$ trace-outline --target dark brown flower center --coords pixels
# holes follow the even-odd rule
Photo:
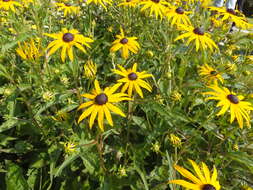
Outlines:
[[[216,190],[216,189],[213,185],[209,184],[205,184],[202,188],[202,190]]]
[[[70,42],[74,40],[74,35],[71,33],[66,33],[62,36],[64,37],[62,38],[64,42]]]
[[[95,97],[95,102],[96,104],[101,105],[106,104],[108,102],[108,98],[106,94],[102,93],[98,95]]]
[[[230,95],[227,95],[227,99],[232,103],[234,104],[238,104],[239,102],[239,100],[237,96],[232,94],[228,94]]]
[[[236,15],[236,13],[234,9],[227,9],[227,12],[231,14]]]
[[[213,70],[209,73],[212,75],[217,75],[217,71]]]
[[[70,7],[72,5],[69,3],[64,3],[65,6]]]
[[[133,0],[126,0],[126,2],[131,2]]]
[[[124,44],[128,43],[128,39],[126,38],[124,38],[120,40],[121,45],[122,44]]]
[[[3,0],[3,2],[9,2],[11,0]]]
[[[151,0],[155,3],[159,3],[161,1],[159,0]]]
[[[204,35],[204,30],[201,28],[198,27],[194,29],[193,32],[198,35]]]
[[[181,7],[180,7],[176,9],[176,13],[180,14],[184,14],[184,9]]]
[[[132,72],[133,73],[128,74],[128,79],[131,80],[136,80],[138,77],[136,73]]]

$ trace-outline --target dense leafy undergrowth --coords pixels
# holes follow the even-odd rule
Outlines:
[[[253,95],[253,33],[242,33],[241,30],[251,30],[252,26],[242,14],[236,11],[212,7],[212,2],[200,0],[167,0],[137,0],[125,1],[97,0],[56,2],[47,0],[0,0],[0,155],[0,190],[17,190],[99,189],[122,190],[174,190],[184,188],[203,190],[225,190],[252,189],[253,169],[253,132],[251,126]],[[204,176],[194,172],[193,162],[188,159],[195,161],[200,167]],[[238,30],[230,33],[231,21],[235,22]],[[191,171],[196,179],[179,166]],[[191,183],[186,185],[181,181],[171,181],[181,179]]]

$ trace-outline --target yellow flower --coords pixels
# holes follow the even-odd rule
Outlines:
[[[176,25],[184,24],[185,25],[190,25],[191,23],[191,22],[188,16],[186,15],[191,13],[192,12],[186,11],[181,7],[179,7],[171,6],[171,7],[167,9],[166,14],[165,14],[169,21],[171,21],[171,26]]]
[[[180,147],[182,144],[181,139],[177,136],[173,134],[170,134],[170,138],[169,138],[171,142],[173,145],[173,146],[178,147]]]
[[[245,29],[247,29],[253,26],[253,25],[249,23],[246,20],[246,18],[242,13],[241,16],[237,16],[241,13],[240,12],[236,10],[223,8],[215,7],[210,7],[208,8],[212,11],[216,11],[218,13],[215,16],[216,20],[217,19],[221,17],[221,21],[223,21],[234,22],[236,26],[237,27]]]
[[[222,84],[224,81],[224,80],[220,73],[216,70],[210,66],[206,64],[204,65],[199,67],[198,71],[200,76],[201,76],[207,81],[209,82],[207,83],[213,83],[213,81],[216,85],[218,79]]]
[[[52,34],[45,33],[45,35],[55,39],[54,41],[50,43],[47,47],[47,49],[50,49],[48,53],[48,56],[52,55],[53,53],[61,47],[62,47],[61,56],[62,61],[64,62],[66,57],[66,51],[71,61],[75,60],[74,59],[73,52],[73,46],[77,47],[79,49],[83,52],[86,53],[86,51],[83,46],[83,45],[89,48],[91,48],[89,44],[87,44],[93,42],[93,40],[87,37],[84,37],[81,33],[80,35],[79,31],[74,29],[68,30],[65,28],[63,28],[61,32]]]
[[[170,97],[171,97],[172,100],[176,101],[180,101],[182,99],[182,95],[177,91],[173,91]]]
[[[141,0],[122,0],[122,2],[117,5],[119,6],[123,6],[136,7],[140,1]]]
[[[241,101],[245,98],[244,97],[240,95],[236,95],[235,93],[231,92],[226,88],[225,87],[221,88],[217,85],[213,85],[208,87],[214,91],[207,92],[203,93],[206,95],[210,95],[212,96],[205,99],[208,100],[217,100],[219,101],[217,105],[217,107],[222,107],[217,116],[224,114],[229,108],[230,110],[230,116],[231,114],[230,123],[234,122],[235,117],[236,118],[240,128],[243,128],[243,119],[245,119],[248,123],[250,122],[250,118],[249,113],[253,108],[250,102],[245,101]]]
[[[128,93],[129,97],[133,97],[132,96],[133,91],[135,91],[139,94],[141,98],[143,98],[143,94],[141,88],[141,87],[146,89],[151,92],[152,91],[152,87],[146,82],[143,80],[142,79],[150,77],[152,77],[152,75],[151,74],[147,74],[146,71],[138,72],[137,71],[137,63],[135,63],[132,68],[127,70],[118,64],[118,68],[121,70],[113,69],[113,72],[119,75],[123,76],[123,78],[118,80],[117,82],[121,83],[125,83],[120,91],[124,93],[128,88]]]
[[[167,7],[171,5],[166,1],[164,0],[146,0],[141,2],[140,1],[139,5],[144,5],[141,9],[141,11],[145,11],[146,9],[150,8],[150,10],[149,15],[152,16],[154,12],[156,19],[159,17],[162,19],[165,13]]]
[[[137,53],[140,48],[140,46],[136,40],[137,40],[137,37],[127,37],[125,36],[122,28],[120,28],[121,33],[119,34],[121,35],[116,35],[116,39],[117,38],[112,44],[112,48],[111,46],[110,52],[115,52],[121,49],[121,54],[124,59],[127,59],[129,56],[129,51],[133,52],[134,54],[138,54]]]
[[[22,6],[20,3],[13,0],[0,0],[0,9],[3,9],[8,11],[9,10],[13,10],[11,11],[16,12],[15,6],[23,7]]]
[[[37,43],[34,39],[30,39],[30,42],[25,42],[21,45],[20,41],[19,43],[18,41],[18,46],[19,46],[16,50],[17,54],[23,59],[25,60],[34,61],[36,60],[43,55],[42,49],[41,47],[41,43],[39,39],[38,38]]]
[[[218,47],[210,37],[210,34],[204,32],[203,29],[199,28],[200,27],[195,28],[192,26],[179,25],[182,30],[188,31],[187,32],[177,37],[174,41],[176,41],[184,38],[188,38],[187,42],[186,43],[187,47],[193,40],[195,41],[196,51],[201,50],[199,49],[205,50],[209,48],[212,52],[214,49],[214,48],[218,49]]]
[[[28,7],[30,4],[34,3],[34,0],[22,0],[22,5],[23,3],[24,7]]]
[[[78,146],[74,143],[69,142],[65,143],[64,144],[64,149],[66,153],[70,154],[74,152],[76,152],[76,146]]]
[[[218,180],[217,182],[217,171],[215,166],[213,167],[213,171],[212,175],[206,164],[202,162],[202,167],[197,165],[193,160],[189,160],[189,161],[193,167],[194,171],[195,171],[195,175],[189,171],[184,168],[177,165],[174,165],[174,168],[183,176],[191,181],[192,182],[189,182],[185,180],[172,180],[168,182],[170,183],[177,184],[182,186],[188,189],[195,190],[220,190],[220,185]]]
[[[65,17],[69,14],[70,16],[73,12],[73,14],[78,14],[80,7],[73,6],[69,3],[55,3],[58,8],[58,11],[60,11],[64,10],[64,17]]]
[[[92,60],[88,60],[84,66],[84,76],[89,79],[95,78],[97,70],[97,65],[95,63],[94,64]]]
[[[213,0],[196,0],[196,2],[200,1],[202,9],[203,8],[208,8],[208,6],[210,6],[213,2]]]
[[[154,144],[153,142],[152,145],[151,150],[155,152],[155,153],[159,153],[160,152],[160,148],[161,146],[157,140]]]
[[[87,4],[89,4],[93,2],[93,3],[97,5],[99,4],[102,5],[107,11],[106,4],[112,5],[110,4],[112,4],[112,0],[87,0]]]
[[[87,108],[81,115],[78,120],[78,124],[79,123],[85,118],[91,115],[89,121],[89,127],[92,128],[95,119],[98,114],[98,125],[102,132],[103,130],[104,132],[104,114],[109,124],[109,125],[113,126],[113,122],[110,111],[111,111],[123,117],[126,117],[124,113],[117,107],[112,104],[115,103],[125,100],[129,100],[131,99],[127,97],[127,94],[121,93],[114,93],[120,86],[122,84],[117,84],[111,87],[107,87],[104,91],[100,88],[99,82],[95,79],[94,86],[95,84],[95,88],[92,93],[93,94],[82,94],[83,97],[90,99],[90,101],[84,103],[79,106],[78,110],[80,109]]]
[[[52,119],[56,121],[61,121],[59,122],[67,120],[68,118],[69,117],[67,112],[61,111],[57,111],[55,115],[56,116],[52,116]]]

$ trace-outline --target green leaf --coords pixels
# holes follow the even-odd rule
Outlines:
[[[5,179],[6,181],[7,189],[10,190],[28,190],[29,188],[29,187],[23,175],[22,170],[19,166],[9,161],[6,161],[7,169],[7,174]]]
[[[147,184],[146,174],[143,173],[140,168],[136,165],[134,167],[137,172],[140,176],[144,185],[145,189],[145,190],[149,190],[148,183]]]
[[[18,122],[19,121],[15,119],[12,119],[8,120],[1,125],[0,128],[0,133],[10,129],[16,126]]]
[[[78,154],[74,154],[70,156],[65,159],[65,160],[58,169],[55,174],[56,177],[61,175],[62,172],[65,167],[66,167],[80,156]]]
[[[253,157],[249,155],[245,152],[231,152],[227,154],[227,156],[235,161],[236,161],[246,166],[246,168],[247,166],[253,175]]]

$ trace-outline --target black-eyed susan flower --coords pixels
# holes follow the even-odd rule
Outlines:
[[[169,21],[170,21],[172,27],[174,25],[179,25],[181,24],[186,25],[190,25],[191,23],[191,22],[188,16],[186,16],[192,12],[188,11],[185,11],[182,7],[178,7],[172,6],[168,8],[165,14]]]
[[[94,79],[96,75],[97,71],[97,67],[96,62],[95,64],[92,60],[88,60],[84,65],[84,77],[85,77],[89,79]]]
[[[86,53],[86,51],[83,46],[83,45],[89,48],[91,48],[89,44],[87,44],[93,42],[93,40],[87,37],[84,37],[81,33],[80,35],[79,31],[74,29],[68,30],[65,28],[63,28],[61,32],[52,34],[45,33],[45,35],[55,39],[54,41],[50,43],[47,47],[47,49],[50,49],[48,53],[48,56],[52,55],[55,51],[62,47],[61,56],[62,61],[64,62],[66,57],[66,55],[67,53],[69,57],[72,62],[74,59],[73,50],[73,46],[77,47],[79,49],[83,52]]]
[[[250,122],[250,118],[249,113],[253,108],[250,102],[245,101],[241,101],[245,98],[244,97],[240,95],[236,95],[235,93],[224,87],[220,87],[217,85],[212,85],[208,87],[213,90],[212,91],[203,93],[206,95],[210,95],[212,96],[206,98],[206,100],[217,100],[219,101],[217,105],[217,107],[222,107],[220,111],[217,113],[217,117],[218,116],[225,114],[229,109],[231,115],[230,119],[230,123],[232,123],[236,117],[236,119],[240,128],[243,128],[243,119],[245,119],[247,124],[248,123]]]
[[[181,139],[177,136],[173,134],[170,134],[169,139],[171,143],[172,143],[174,147],[179,147],[183,144],[182,143]]]
[[[198,70],[200,76],[202,76],[204,80],[205,80],[209,83],[215,83],[216,85],[217,81],[220,81],[222,84],[224,81],[224,80],[220,73],[217,70],[206,64],[205,64],[201,66],[200,66]]]
[[[141,0],[123,0],[117,5],[119,6],[123,6],[136,7],[140,1]]]
[[[186,38],[188,38],[186,45],[189,45],[193,40],[194,42],[196,47],[196,51],[200,50],[200,49],[204,50],[209,49],[212,51],[214,51],[214,49],[218,49],[218,47],[215,43],[210,37],[211,37],[210,34],[206,33],[203,29],[198,27],[194,28],[193,26],[180,25],[180,29],[185,31],[187,32],[177,37],[174,41],[180,40]]]
[[[212,11],[216,11],[217,14],[215,16],[216,19],[219,19],[224,22],[234,22],[236,26],[243,29],[247,29],[251,27],[253,27],[253,25],[249,23],[246,21],[246,17],[238,11],[233,9],[229,9],[217,7],[210,7],[208,8]]]
[[[67,154],[71,154],[72,153],[77,152],[77,144],[76,144],[72,142],[68,142],[64,143],[64,149]]]
[[[213,171],[212,175],[206,164],[202,162],[201,166],[197,165],[193,160],[189,160],[195,172],[195,175],[191,172],[182,167],[178,166],[179,165],[174,165],[174,168],[183,176],[191,181],[191,182],[184,180],[179,180],[181,179],[176,180],[172,180],[167,183],[177,184],[182,186],[188,189],[195,190],[220,190],[220,185],[218,180],[217,179],[218,173],[217,175],[217,170],[215,166],[213,167]]]
[[[122,88],[121,91],[122,92],[128,92],[129,97],[132,97],[133,91],[136,91],[142,99],[143,97],[143,93],[141,89],[142,88],[144,88],[151,92],[152,91],[152,87],[146,82],[143,79],[145,78],[152,77],[152,74],[148,74],[146,71],[138,72],[137,71],[137,63],[135,63],[132,68],[127,70],[123,67],[119,65],[118,64],[118,68],[121,70],[113,69],[113,72],[119,75],[123,76],[123,78],[118,80],[117,82],[121,83],[125,83]]]
[[[36,60],[43,55],[43,51],[42,51],[40,39],[35,39],[37,40],[32,39],[31,38],[29,42],[24,42],[22,45],[19,41],[18,44],[18,48],[16,50],[17,53],[21,58],[25,60],[34,61]]]
[[[102,132],[103,130],[104,132],[104,118],[105,116],[107,120],[109,124],[109,125],[113,126],[113,122],[110,111],[111,111],[123,117],[126,117],[124,113],[117,107],[112,104],[125,100],[129,100],[131,99],[127,97],[127,94],[121,93],[115,93],[117,89],[121,86],[121,84],[117,84],[111,87],[108,87],[103,90],[100,87],[99,83],[96,79],[94,83],[95,88],[92,92],[91,94],[82,94],[83,97],[90,99],[91,100],[80,105],[78,109],[88,108],[81,114],[81,115],[78,120],[79,124],[82,120],[90,115],[89,123],[89,127],[92,128],[93,125],[96,117],[98,114],[98,125]]]
[[[29,5],[34,3],[35,0],[22,0],[22,5],[23,3],[24,7],[29,7]]]
[[[7,10],[7,11],[9,10],[13,10],[11,11],[16,12],[15,6],[22,7],[22,6],[19,2],[12,0],[0,0],[0,9]]]
[[[140,2],[139,5],[143,5],[143,8],[142,6],[141,11],[145,11],[146,9],[150,9],[149,15],[152,16],[154,14],[157,20],[158,16],[159,17],[162,19],[163,18],[165,14],[166,8],[170,6],[170,5],[167,1],[163,0],[147,0]]]
[[[107,7],[105,6],[110,5],[112,4],[112,0],[87,0],[87,4],[93,3],[97,5],[99,4],[102,5],[107,11]]]
[[[115,52],[119,50],[121,50],[121,54],[124,59],[127,59],[129,56],[129,51],[134,52],[132,53],[137,54],[138,50],[140,49],[140,45],[139,44],[136,40],[137,40],[137,37],[126,37],[122,28],[120,28],[120,32],[122,32],[118,35],[116,35],[116,39],[117,38],[112,44],[112,47],[110,48],[110,52]]]
[[[65,2],[67,3],[55,3],[58,8],[57,10],[60,11],[64,11],[64,17],[66,17],[68,15],[74,14],[78,14],[80,7],[71,5],[72,4]]]

